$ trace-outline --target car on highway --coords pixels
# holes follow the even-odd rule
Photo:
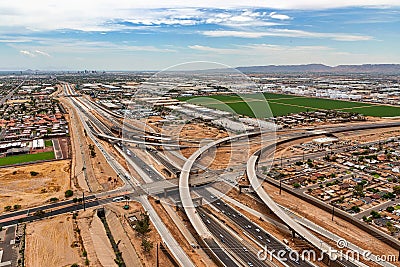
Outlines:
[[[117,197],[112,200],[114,202],[120,202],[124,200],[124,197]]]

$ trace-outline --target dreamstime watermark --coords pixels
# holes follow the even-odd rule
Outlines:
[[[285,249],[277,250],[268,247],[267,245],[262,249],[258,251],[257,256],[260,261],[265,261],[267,260],[272,261],[274,258],[282,262],[292,261],[293,262],[306,261],[317,262],[321,262],[325,259],[329,259],[331,261],[351,261],[351,262],[363,260],[365,261],[382,262],[396,262],[400,259],[395,255],[373,255],[371,251],[367,250],[360,252],[348,249],[349,250],[343,250],[348,248],[348,242],[343,239],[339,239],[336,243],[339,249],[335,249],[329,246],[328,245],[328,250],[318,251],[311,249],[299,251],[293,250],[287,247]]]

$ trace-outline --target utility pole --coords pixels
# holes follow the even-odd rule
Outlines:
[[[86,210],[85,207],[85,197],[84,192],[83,190],[83,195],[82,199],[83,203],[83,207],[84,211]]]
[[[279,189],[280,187],[279,195],[281,195],[282,187],[282,180],[280,180],[280,185]]]
[[[157,247],[156,254],[157,252],[156,259],[156,266],[159,267],[159,243],[157,243]]]

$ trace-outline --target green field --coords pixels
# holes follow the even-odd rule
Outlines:
[[[55,158],[54,151],[49,151],[51,152],[46,152],[35,154],[28,154],[11,156],[0,158],[0,166],[10,165],[22,163],[38,161],[43,160],[50,160]]]
[[[366,116],[385,117],[391,117],[400,116],[400,107],[380,105],[366,103],[336,100],[279,94],[265,93],[263,94],[250,94],[238,96],[236,95],[221,95],[202,97],[189,97],[179,98],[179,100],[188,102],[226,111],[234,112],[238,114],[254,117],[262,118],[274,116],[279,116],[308,111],[323,110],[335,110],[362,114]]]

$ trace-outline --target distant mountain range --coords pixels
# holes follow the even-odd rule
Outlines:
[[[374,64],[352,65],[339,65],[333,67],[321,64],[308,64],[304,65],[274,65],[260,66],[238,67],[236,69],[244,73],[336,73],[340,74],[353,73],[372,73],[379,74],[377,73],[388,74],[400,74],[400,64]]]

